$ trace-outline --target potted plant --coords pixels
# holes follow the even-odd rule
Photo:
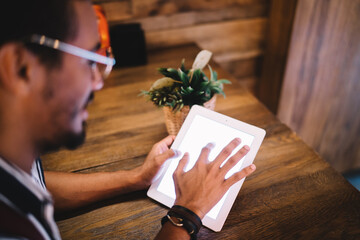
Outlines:
[[[217,74],[208,63],[211,57],[212,53],[206,50],[202,50],[197,56],[191,69],[186,69],[183,58],[180,69],[168,68],[159,68],[158,70],[164,77],[155,81],[149,91],[142,91],[143,94],[157,106],[163,108],[167,130],[169,134],[176,135],[180,129],[191,107],[196,104],[214,110],[217,94],[222,94],[225,98],[225,94],[223,90],[223,84],[229,84],[231,81],[224,79],[217,80]],[[208,66],[210,74],[210,78],[204,73],[203,69],[207,64]]]

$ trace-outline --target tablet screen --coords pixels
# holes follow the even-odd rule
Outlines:
[[[193,167],[198,158],[203,147],[210,143],[214,143],[215,147],[210,151],[209,159],[211,162],[230,141],[237,137],[241,138],[242,142],[233,152],[233,154],[245,145],[251,146],[254,140],[254,136],[212,120],[199,115],[196,115],[191,125],[185,135],[177,150],[181,150],[182,156],[185,152],[189,152],[189,162],[185,169],[186,172]],[[176,168],[181,157],[172,160],[157,189],[160,192],[174,199],[176,198],[174,184],[172,177],[172,175]],[[216,219],[228,193],[226,193],[223,197],[207,215],[209,218]],[[225,177],[226,179],[236,172],[240,170],[246,156],[240,160],[238,164],[231,169]]]

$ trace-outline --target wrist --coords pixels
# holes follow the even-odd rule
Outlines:
[[[151,181],[148,180],[145,173],[144,172],[142,166],[140,166],[135,168],[131,170],[130,170],[133,177],[133,184],[135,189],[133,190],[141,190],[146,188],[150,186],[151,185]]]
[[[207,214],[200,210],[202,208],[197,205],[193,203],[188,203],[180,201],[175,201],[174,205],[177,205],[182,206],[190,210],[196,214],[200,219],[204,219],[203,218]]]
[[[109,173],[113,175],[112,179],[121,191],[121,193],[123,193],[141,190],[147,187],[144,184],[141,179],[141,175],[137,169],[136,167],[135,169],[127,170],[122,170]]]
[[[176,205],[174,205],[168,212],[166,216],[163,217],[161,221],[161,222],[163,226],[166,222],[170,222],[173,226],[180,227],[186,230],[187,232],[190,236],[192,240],[197,238],[197,234],[202,226],[202,222],[200,218],[195,213],[188,209],[182,206]]]

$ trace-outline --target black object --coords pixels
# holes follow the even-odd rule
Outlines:
[[[166,216],[162,218],[161,223],[163,225],[168,221],[170,221],[174,226],[181,227],[185,228],[185,229],[189,234],[191,238],[191,240],[196,240],[197,238],[197,234],[202,226],[202,222],[201,220],[195,213],[188,209],[184,207],[178,205],[174,205],[169,211]],[[178,222],[175,222],[172,218],[172,217],[176,218]]]
[[[111,45],[116,62],[115,67],[130,66],[134,66],[143,65],[147,63],[146,45],[144,33],[142,29],[140,24],[136,23],[130,24],[120,24],[110,27],[110,37]]]

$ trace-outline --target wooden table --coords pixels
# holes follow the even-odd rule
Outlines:
[[[219,96],[215,110],[219,112],[265,129],[267,133],[266,137],[255,160],[257,171],[246,180],[221,232],[215,233],[204,227],[199,234],[199,239],[360,239],[360,193],[353,187],[338,173],[325,162],[290,129],[282,123],[271,113],[251,94],[239,86],[236,81],[216,64],[212,63],[220,78],[229,78],[234,84],[225,87],[226,100]],[[162,111],[138,95],[142,89],[149,89],[153,81],[161,77],[157,72],[157,67],[178,67],[182,58],[186,58],[189,67],[199,50],[195,45],[188,45],[149,53],[149,63],[145,66],[123,68],[115,70],[106,82],[104,89],[98,92],[93,103],[89,108],[88,133],[87,142],[76,151],[63,151],[43,156],[43,163],[46,170],[70,171],[83,173],[134,168],[143,162],[152,145],[167,135]],[[57,222],[63,239],[153,239],[160,228],[160,219],[167,212],[166,208],[148,198],[144,190],[100,202],[58,217]]]

